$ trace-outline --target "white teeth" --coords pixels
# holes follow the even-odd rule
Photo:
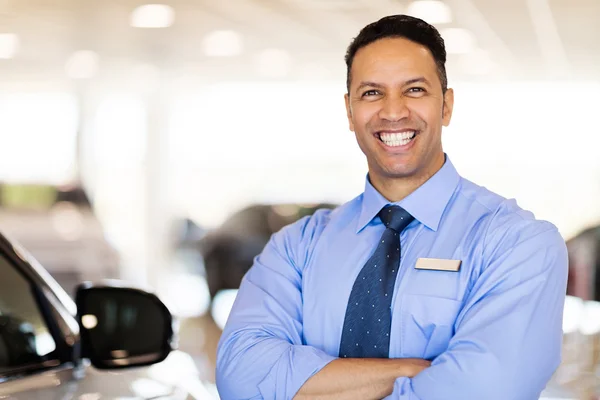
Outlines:
[[[380,136],[381,140],[388,146],[403,146],[407,144],[415,137],[416,133],[415,131],[406,131],[408,132],[396,133],[381,133]]]

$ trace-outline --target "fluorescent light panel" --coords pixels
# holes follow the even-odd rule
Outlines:
[[[19,46],[19,38],[16,34],[12,33],[0,33],[0,59],[9,59],[13,58],[18,50]]]
[[[452,13],[450,7],[441,1],[431,0],[419,0],[411,2],[407,9],[407,14],[422,19],[431,24],[444,24],[452,22]]]
[[[175,10],[170,6],[162,4],[147,4],[138,7],[132,12],[130,24],[134,27],[141,28],[165,28],[169,27],[173,24],[175,17]]]

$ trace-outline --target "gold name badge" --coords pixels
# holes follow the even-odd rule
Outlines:
[[[460,270],[461,260],[440,259],[432,258],[418,258],[414,269],[429,270],[458,272]]]

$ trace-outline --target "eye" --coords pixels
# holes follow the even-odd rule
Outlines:
[[[379,95],[381,93],[377,90],[367,90],[369,91],[365,91],[362,95],[362,97],[373,96]]]
[[[425,89],[421,87],[411,87],[413,88],[409,88],[408,91],[410,93],[424,93],[425,91]]]

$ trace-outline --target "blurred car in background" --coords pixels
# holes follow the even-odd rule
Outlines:
[[[189,220],[179,223],[175,243],[175,254],[180,264],[186,264],[187,271],[203,277],[207,281],[211,304],[211,315],[215,323],[222,329],[227,318],[243,277],[252,265],[255,257],[260,254],[272,235],[284,227],[314,213],[319,209],[332,209],[338,206],[330,203],[308,204],[290,203],[292,204],[257,204],[248,206],[232,214],[217,228],[208,230],[195,224]],[[215,349],[205,349],[209,354]]]
[[[567,294],[585,300],[589,300],[600,301],[600,226],[596,225],[585,229],[566,241],[569,258],[569,273],[567,290]]]
[[[78,285],[75,303],[47,272],[24,250],[0,235],[0,398],[11,398],[27,400],[40,399],[211,399],[216,398],[198,378],[198,373],[192,360],[186,353],[172,351],[175,344],[172,316],[166,307],[155,295],[140,289],[126,287],[115,281],[98,285],[86,284]]]
[[[178,246],[179,250],[194,250],[202,258],[202,264],[199,268],[200,272],[206,277],[212,299],[219,291],[229,289],[238,289],[244,275],[252,265],[255,257],[262,251],[272,235],[284,227],[306,216],[312,215],[315,211],[322,208],[333,209],[338,205],[327,203],[318,204],[257,204],[246,207],[232,214],[216,229],[205,231],[198,227],[188,227],[187,233],[180,238]]]
[[[4,234],[20,243],[41,263],[67,292],[72,296],[76,285],[83,280],[94,280],[118,277],[119,258],[117,253],[106,239],[102,225],[94,213],[88,197],[81,185],[59,186],[40,184],[5,184],[0,184],[0,228]]]

